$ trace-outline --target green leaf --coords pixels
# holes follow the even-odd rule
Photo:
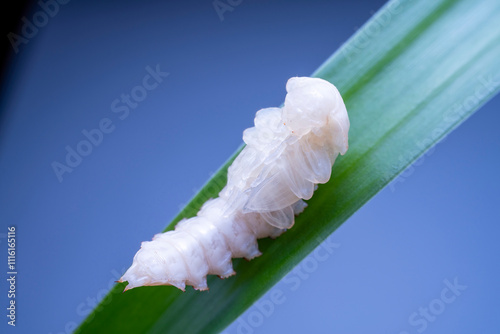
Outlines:
[[[496,0],[466,0],[410,1],[396,0],[387,4],[325,63],[313,74],[335,83],[343,96],[350,116],[349,151],[335,163],[332,180],[319,188],[309,203],[309,207],[297,218],[295,226],[276,240],[264,239],[259,242],[262,256],[249,262],[236,259],[234,265],[237,275],[224,280],[214,277],[209,278],[210,292],[196,292],[191,289],[184,293],[173,287],[142,287],[122,293],[125,284],[118,284],[75,332],[80,333],[143,333],[211,333],[220,331],[232,322],[365,203],[428,149],[468,117],[498,91],[500,82],[500,2]],[[194,216],[207,198],[216,196],[225,183],[227,169],[234,155],[214,176],[181,212],[167,229],[171,229],[181,218]]]

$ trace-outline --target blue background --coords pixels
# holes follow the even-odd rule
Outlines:
[[[244,1],[220,19],[210,0],[173,2],[104,2],[75,0],[60,7],[59,12],[16,54],[2,99],[4,116],[0,139],[0,254],[6,254],[7,225],[17,225],[18,268],[17,325],[15,330],[6,325],[7,285],[3,278],[0,285],[1,328],[22,333],[70,333],[129,265],[141,242],[159,232],[241,143],[242,130],[251,126],[255,112],[262,107],[279,106],[283,101],[288,77],[309,75],[382,5],[384,1]],[[224,333],[238,333],[245,322],[252,333],[416,333],[424,325],[412,326],[408,320],[411,314],[439,299],[447,279],[468,287],[434,319],[427,322],[426,333],[495,333],[500,326],[498,277],[499,231],[499,145],[500,99],[495,98],[354,215],[329,238],[339,246],[331,256],[308,273],[295,290],[284,280],[271,290],[283,292],[282,302],[256,322],[257,305],[252,307]],[[64,162],[67,144],[74,149],[84,137],[80,131],[95,129],[103,118],[109,118],[115,127],[88,156],[59,182],[51,166],[54,161]],[[111,109],[111,102],[143,82],[147,66],[156,67],[171,74],[122,120]],[[260,302],[271,299],[268,293]]]

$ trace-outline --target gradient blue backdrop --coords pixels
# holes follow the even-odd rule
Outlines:
[[[59,12],[16,55],[4,96],[4,116],[0,146],[0,261],[6,264],[6,226],[16,224],[18,241],[18,326],[13,330],[6,323],[7,288],[5,278],[0,283],[1,332],[24,333],[68,333],[78,325],[128,265],[142,240],[148,240],[163,228],[204,182],[240,146],[242,130],[252,125],[253,116],[258,109],[282,104],[286,79],[294,75],[309,75],[382,5],[384,1],[244,1],[220,19],[210,0],[173,2],[144,1],[106,2],[75,0],[59,8]],[[409,316],[439,299],[447,279],[468,287],[432,321],[428,321],[425,333],[498,333],[500,292],[498,288],[499,220],[499,100],[498,96],[401,176],[400,180],[382,191],[329,238],[339,246],[331,256],[314,268],[295,286],[282,280],[273,290],[284,293],[271,312],[263,312],[254,305],[224,333],[417,333],[424,325],[411,326]],[[55,161],[64,162],[67,145],[74,148],[84,137],[81,131],[95,129],[103,118],[109,118],[116,128],[60,183],[50,165]],[[110,109],[113,101],[142,83],[147,65],[171,73],[123,121]],[[260,304],[272,297],[265,295]]]

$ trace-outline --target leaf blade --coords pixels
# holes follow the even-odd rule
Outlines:
[[[106,331],[165,333],[189,332],[194,333],[216,332],[223,329],[278,281],[360,207],[430,147],[457,126],[499,90],[500,68],[496,61],[500,55],[500,33],[494,28],[500,17],[500,5],[490,0],[443,1],[391,1],[313,74],[334,82],[344,97],[351,120],[350,148],[346,156],[339,158],[333,169],[333,179],[318,189],[305,212],[298,217],[296,225],[276,240],[259,240],[259,246],[264,255],[250,262],[234,259],[234,266],[238,274],[226,280],[209,277],[209,293],[201,293],[190,290],[184,293],[172,287],[153,287],[137,288],[122,294],[123,284],[117,285],[80,327],[78,333]],[[169,225],[170,230],[181,218],[194,216],[207,198],[214,197],[225,184],[225,174],[233,156],[224,165]],[[390,21],[380,21],[382,17]]]

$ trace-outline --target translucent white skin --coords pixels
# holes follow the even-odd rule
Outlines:
[[[125,290],[140,286],[171,285],[183,290],[187,284],[198,290],[208,290],[206,275],[217,275],[224,278],[235,274],[231,259],[243,257],[249,260],[261,254],[258,249],[257,239],[267,237],[275,238],[294,225],[294,216],[303,211],[307,204],[301,200],[311,198],[317,184],[327,182],[330,178],[333,164],[338,154],[345,154],[348,148],[348,132],[350,125],[346,109],[340,94],[334,85],[320,78],[294,77],[288,80],[286,87],[288,93],[283,108],[270,108],[258,110],[255,119],[255,127],[244,130],[243,139],[246,145],[228,170],[228,183],[221,191],[218,198],[207,201],[195,217],[180,221],[173,231],[158,234],[149,242],[143,242],[130,267],[120,280],[129,282]]]

